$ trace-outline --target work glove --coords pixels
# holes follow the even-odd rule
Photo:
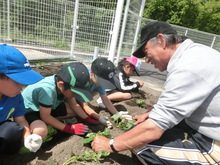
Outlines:
[[[28,136],[27,136],[24,141],[24,146],[32,152],[36,152],[41,146],[42,144],[42,140],[41,136],[40,136],[36,134],[32,134]]]
[[[90,125],[99,125],[101,123],[97,120],[95,120],[89,117],[85,117],[87,118],[83,119],[85,122],[85,124]]]
[[[112,116],[117,115],[119,115],[121,119],[124,118],[128,120],[132,120],[132,116],[127,114],[129,113],[126,111],[121,111],[117,113]]]
[[[99,122],[108,128],[112,128],[112,124],[108,119],[108,117],[104,116],[100,116],[98,120]]]
[[[68,133],[79,135],[83,135],[89,131],[88,126],[81,123],[79,123],[77,124],[68,125],[67,123],[62,131]]]

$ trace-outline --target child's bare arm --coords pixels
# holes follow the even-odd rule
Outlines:
[[[62,131],[64,129],[65,125],[65,124],[61,122],[52,116],[51,115],[51,108],[48,108],[40,106],[40,116],[43,121],[47,124],[50,125],[55,128]]]
[[[24,116],[19,116],[21,117],[15,117],[14,120],[15,122],[24,126],[24,134],[23,139],[26,139],[24,138],[31,134],[31,131],[28,123]]]
[[[111,114],[114,114],[118,112],[117,110],[112,103],[108,98],[107,95],[100,95],[102,100],[104,104]]]
[[[87,114],[91,117],[97,120],[99,119],[100,115],[95,112],[87,103],[83,102],[81,103],[80,104],[82,108],[86,113]]]

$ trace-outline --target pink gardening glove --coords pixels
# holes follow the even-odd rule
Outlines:
[[[65,129],[64,127],[63,132],[74,134],[79,135],[83,135],[88,132],[89,128],[88,130],[88,126],[81,123],[76,124],[70,125],[66,124]]]

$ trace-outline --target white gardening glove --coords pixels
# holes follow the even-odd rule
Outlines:
[[[112,128],[112,124],[108,119],[108,117],[104,116],[100,116],[98,120],[99,122],[108,128]]]
[[[121,111],[117,113],[120,115],[120,118],[124,118],[128,120],[132,120],[132,116],[130,114],[129,116],[127,111]]]
[[[24,146],[32,152],[36,152],[41,146],[42,144],[42,140],[41,136],[40,136],[36,134],[32,134],[28,136],[27,136],[24,141]]]

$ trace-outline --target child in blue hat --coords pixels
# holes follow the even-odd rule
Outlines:
[[[28,61],[22,53],[17,49],[13,47],[6,44],[1,44],[0,47],[0,108],[0,153],[15,153],[19,151],[22,146],[22,143],[24,143],[24,146],[32,152],[36,152],[40,147],[42,143],[42,137],[38,135],[31,131],[29,125],[24,116],[25,114],[25,109],[22,96],[21,97],[21,92],[26,85],[34,84],[44,78],[43,76],[32,70]]]

